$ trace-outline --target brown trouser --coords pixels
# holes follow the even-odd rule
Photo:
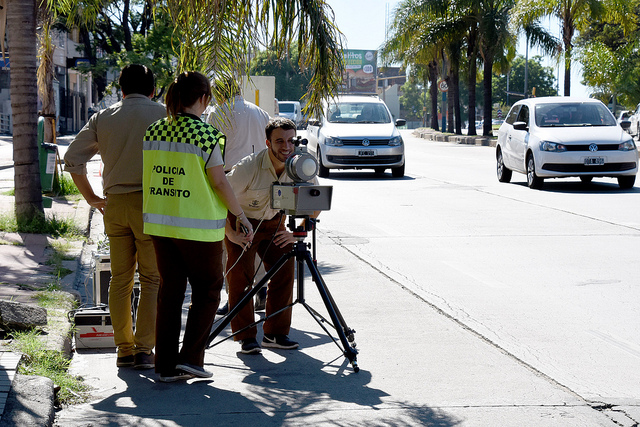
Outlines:
[[[158,310],[156,324],[156,345],[155,372],[160,373],[170,373],[178,363],[186,363],[203,367],[205,348],[220,300],[220,294],[223,284],[223,273],[222,260],[223,246],[222,242],[204,242],[152,236],[161,279],[158,295]],[[179,343],[182,321],[182,307],[186,293],[187,279],[192,291],[190,305],[181,349]]]
[[[288,245],[283,248],[279,248],[274,244],[269,245],[275,233],[279,230],[285,230],[285,219],[279,213],[274,219],[263,221],[258,228],[259,220],[250,219],[255,231],[253,243],[243,254],[242,248],[225,237],[225,242],[228,256],[226,266],[232,269],[227,272],[227,279],[229,290],[229,308],[232,309],[252,287],[255,270],[255,259],[256,255],[262,258],[267,273],[281,256],[292,251],[292,245]],[[292,303],[295,266],[295,260],[291,257],[271,279],[267,287],[266,317],[275,312]],[[288,309],[265,321],[263,325],[263,333],[271,335],[289,335],[292,313],[292,308]],[[255,321],[253,300],[250,300],[231,321],[231,326],[234,333],[246,327]],[[256,337],[258,329],[254,326],[236,335],[234,340],[242,340]],[[229,220],[234,228],[236,223],[235,217],[229,213]]]

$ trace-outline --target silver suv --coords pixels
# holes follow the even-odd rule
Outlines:
[[[402,119],[392,120],[392,116],[384,102],[376,96],[357,96],[343,95],[329,101],[323,106],[324,115],[320,118],[309,120],[307,128],[308,150],[316,155],[319,165],[319,176],[328,178],[330,169],[372,169],[381,174],[387,169],[391,169],[392,177],[403,177],[405,168],[404,143],[397,127],[405,125],[406,121]]]

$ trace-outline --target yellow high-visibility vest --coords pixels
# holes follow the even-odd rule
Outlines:
[[[212,126],[186,114],[173,120],[167,118],[157,121],[148,128],[143,142],[143,209],[144,233],[151,235],[207,242],[220,241],[224,239],[227,210],[221,200],[211,187],[205,170],[208,160],[217,144],[223,149],[225,140],[225,136]]]

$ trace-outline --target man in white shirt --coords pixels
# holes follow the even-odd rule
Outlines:
[[[265,128],[270,118],[267,112],[254,104],[245,100],[236,81],[232,79],[218,80],[215,84],[222,89],[222,98],[218,99],[219,105],[207,115],[207,121],[225,134],[226,138],[224,161],[224,172],[229,172],[235,164],[250,154],[259,152],[266,148],[265,141]],[[264,310],[266,302],[266,288],[263,288],[256,296],[256,311]],[[217,314],[223,315],[228,312],[228,302],[217,310]]]
[[[234,80],[229,79],[222,83],[224,98],[219,100],[220,105],[210,112],[206,121],[211,124],[225,134],[226,138],[224,161],[225,161],[225,172],[229,172],[235,164],[248,155],[259,152],[266,148],[265,141],[265,128],[270,118],[267,112],[254,104],[245,100],[240,93],[240,88]]]

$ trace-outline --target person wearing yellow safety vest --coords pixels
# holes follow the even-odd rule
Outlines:
[[[223,149],[225,136],[214,127],[201,121],[200,117],[211,99],[211,87],[208,79],[199,72],[183,72],[170,85],[165,99],[168,117],[154,123],[148,128],[144,139],[143,164],[143,216],[145,233],[152,236],[161,280],[158,295],[158,309],[156,325],[156,353],[155,368],[161,382],[169,382],[196,377],[207,378],[213,375],[203,367],[205,348],[220,300],[220,293],[223,283],[223,243],[227,210],[239,213],[237,226],[247,228],[243,238],[248,245],[253,238],[253,229],[236,198],[225,176],[223,166]],[[191,303],[181,349],[179,344],[182,308],[188,280],[192,290]]]

